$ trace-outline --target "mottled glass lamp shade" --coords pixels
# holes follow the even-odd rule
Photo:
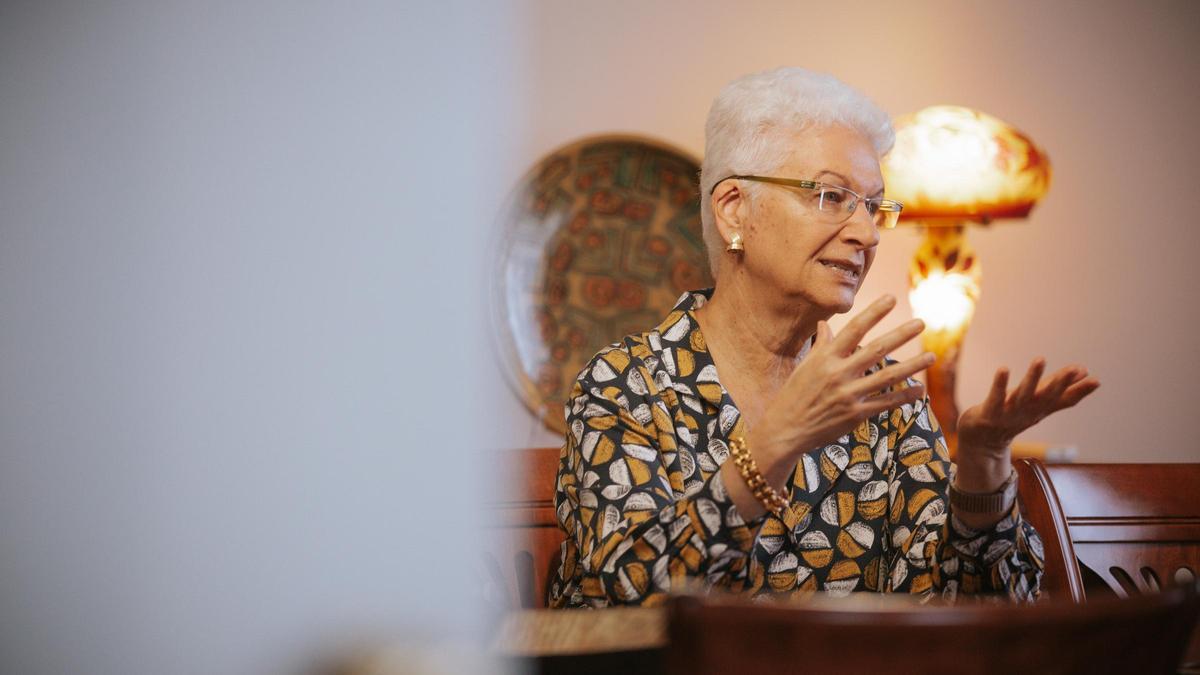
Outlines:
[[[926,236],[914,256],[909,272],[910,300],[915,315],[925,321],[927,329],[922,338],[924,348],[937,354],[937,361],[927,372],[927,386],[934,412],[941,424],[952,453],[956,450],[958,409],[955,399],[956,366],[961,345],[981,292],[981,266],[973,248],[967,243],[965,225],[988,225],[995,219],[1024,219],[1049,188],[1051,173],[1047,156],[1029,137],[995,117],[960,106],[933,106],[895,120],[896,144],[882,164],[888,197],[904,203],[901,222],[922,227]]]

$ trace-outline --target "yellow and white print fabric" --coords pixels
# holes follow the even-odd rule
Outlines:
[[[1016,507],[990,531],[973,531],[948,513],[949,460],[942,435],[925,399],[871,418],[834,443],[803,454],[786,486],[790,505],[780,518],[769,514],[747,523],[728,499],[717,469],[729,458],[727,439],[741,433],[741,414],[721,384],[693,312],[705,302],[710,291],[686,293],[668,317],[653,331],[628,337],[600,352],[580,373],[566,407],[568,430],[560,461],[556,495],[557,517],[567,536],[550,594],[553,607],[600,607],[617,604],[658,604],[674,589],[700,584],[750,594],[873,591],[929,595],[1001,594],[1015,600],[1035,599],[1043,566],[1042,544],[1031,526],[1023,522]]]

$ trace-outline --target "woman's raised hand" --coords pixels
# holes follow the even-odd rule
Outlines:
[[[910,404],[924,396],[923,385],[888,391],[891,387],[931,365],[935,359],[932,354],[926,353],[867,374],[868,370],[891,352],[919,335],[925,329],[922,320],[911,320],[892,330],[860,349],[859,344],[869,330],[895,307],[896,299],[885,295],[851,319],[842,331],[835,336],[825,321],[819,322],[814,345],[766,409],[761,422],[748,441],[756,453],[768,452],[784,463],[794,463],[796,454],[829,443],[850,432],[865,419],[904,404]]]
[[[964,411],[958,421],[959,445],[963,451],[963,459],[976,453],[999,455],[1004,452],[1017,435],[1056,411],[1074,406],[1099,387],[1099,380],[1088,376],[1087,370],[1081,366],[1070,366],[1060,369],[1045,382],[1041,382],[1046,363],[1044,359],[1038,358],[1033,361],[1021,382],[1010,394],[1007,390],[1009,373],[1003,367],[996,372],[990,391],[985,401]]]

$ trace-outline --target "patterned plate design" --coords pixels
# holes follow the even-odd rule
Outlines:
[[[502,216],[493,306],[508,376],[528,406],[552,431],[565,432],[563,405],[578,372],[598,350],[628,334],[652,329],[685,290],[712,286],[702,239],[698,195],[698,161],[655,140],[629,136],[590,137],[558,149],[540,162],[519,182]]]

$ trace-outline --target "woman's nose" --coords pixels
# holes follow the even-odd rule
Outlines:
[[[848,220],[843,224],[842,235],[864,248],[870,248],[876,246],[880,239],[879,229],[865,204],[858,202]]]

